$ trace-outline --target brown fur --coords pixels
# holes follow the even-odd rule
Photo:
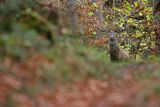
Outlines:
[[[125,51],[124,50],[119,48],[117,40],[114,34],[115,33],[112,33],[110,39],[109,48],[110,46],[110,60],[114,62],[115,61],[129,60],[130,59],[130,55]]]
[[[130,57],[129,53],[124,50],[120,49],[119,54],[118,52],[118,56],[119,58],[117,59],[124,60],[129,60],[130,58]]]

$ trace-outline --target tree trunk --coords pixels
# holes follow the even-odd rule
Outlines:
[[[79,27],[78,29],[79,24],[79,20],[77,10],[76,12],[77,0],[69,0],[67,1],[68,11],[70,12],[68,12],[70,19],[71,23],[71,27],[72,27],[74,33],[79,33]]]
[[[96,36],[98,37],[101,37],[103,33],[101,31],[102,26],[104,17],[103,16],[103,10],[102,6],[103,8],[103,4],[102,0],[92,0],[92,3],[100,3],[100,5],[99,9],[94,11],[94,15],[97,19],[99,22],[99,27],[100,28],[96,29],[96,34],[97,32]]]
[[[157,53],[159,56],[160,54],[160,0],[156,0],[154,3],[154,8],[153,6],[154,10],[153,9],[154,16],[154,20],[155,26],[154,31],[155,29],[155,34],[156,42],[155,40],[156,44],[155,42]]]

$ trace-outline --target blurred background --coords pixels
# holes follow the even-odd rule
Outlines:
[[[83,107],[160,107],[160,63],[159,65],[160,57],[160,32],[159,25],[160,0],[0,0],[0,107]],[[118,47],[129,54],[130,59],[126,60],[121,60],[115,63],[115,62],[110,61],[110,39],[109,34],[113,31],[118,42]]]

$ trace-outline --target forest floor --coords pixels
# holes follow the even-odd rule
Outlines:
[[[0,107],[160,107],[160,63],[124,63],[126,64],[106,62],[102,60],[103,54],[97,54],[95,51],[86,49],[84,48],[76,50],[70,47],[64,48],[64,46],[56,48],[61,50],[59,52],[55,49],[58,54],[54,53],[54,55],[50,54],[36,54],[21,61],[16,61],[9,57],[5,57],[3,62],[0,65]],[[62,57],[61,55],[65,53]]]

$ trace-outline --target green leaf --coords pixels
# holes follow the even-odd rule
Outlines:
[[[90,15],[90,17],[94,15],[94,13],[93,12],[89,12],[88,15],[89,17]]]
[[[96,35],[97,33],[95,31],[91,34]]]
[[[143,16],[142,12],[139,12],[139,16]]]
[[[97,3],[93,3],[93,7],[98,8],[99,8],[98,4]]]
[[[136,8],[138,6],[138,2],[135,2],[134,5]]]

